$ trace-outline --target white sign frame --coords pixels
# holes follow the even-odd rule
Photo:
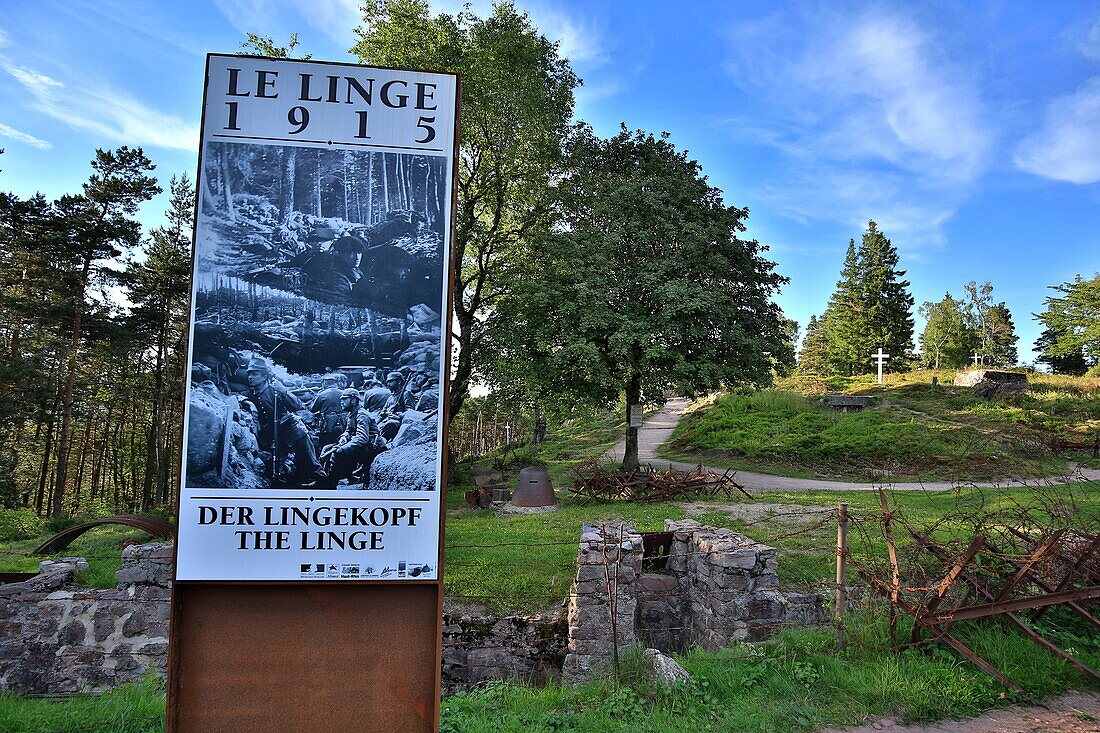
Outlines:
[[[457,75],[285,59],[209,54],[201,141],[178,521],[176,579],[182,581],[426,581],[439,579],[449,314],[450,262],[458,91]],[[425,382],[415,413],[422,433],[415,446],[421,480],[408,491],[343,483],[333,489],[300,479],[306,449],[294,450],[293,440],[305,423],[288,393],[311,394],[324,371],[339,372],[340,363],[306,347],[321,314],[328,313],[330,334],[361,327],[361,314],[382,307],[393,318],[395,304],[428,292],[422,304],[435,311],[437,336],[410,310],[401,331],[401,357],[409,353],[408,330],[435,346],[435,369],[416,363],[406,378]],[[346,236],[370,245],[365,256],[403,260],[399,245],[372,242],[375,226],[408,215],[415,247],[419,236],[440,239],[425,275],[408,288],[376,284],[388,270],[361,273],[372,287],[359,289],[331,263],[349,248]],[[289,210],[277,213],[270,236],[267,231],[277,194],[232,192],[230,182],[241,173],[221,169],[248,165],[249,174],[283,182],[293,200],[303,182],[270,161],[316,159],[317,216],[307,237]],[[210,304],[225,287],[238,288],[242,282],[251,294],[292,303],[301,302],[300,324],[274,340],[257,337],[257,315],[241,320],[233,307],[215,317]],[[377,174],[367,175],[368,221],[351,222],[347,162],[358,172],[380,162],[387,177],[395,165],[424,172],[423,191],[410,182],[394,208],[392,192],[376,207]],[[344,165],[344,218],[324,216],[322,167],[337,156]],[[221,404],[228,414],[220,444],[212,446],[197,420]],[[271,451],[240,449],[251,429],[259,447],[268,433]],[[266,363],[273,381],[256,388],[251,381]],[[248,219],[248,225],[226,226],[227,210]],[[326,242],[325,217],[344,230]],[[433,467],[423,462],[432,433],[435,438]],[[259,406],[272,389],[276,396],[269,414]],[[238,476],[231,467],[250,462],[255,471]],[[430,431],[424,426],[430,419],[434,385],[434,420]],[[218,470],[209,470],[209,454],[213,454]],[[317,367],[303,374],[304,361]],[[298,350],[291,367],[287,353]]]

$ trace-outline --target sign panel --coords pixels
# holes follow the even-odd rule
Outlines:
[[[456,88],[455,76],[293,60],[215,55],[208,56],[196,230],[177,567],[177,580],[430,580],[438,578],[447,299]]]
[[[629,405],[628,426],[638,428],[642,427],[644,424],[644,420],[643,407],[640,405]]]

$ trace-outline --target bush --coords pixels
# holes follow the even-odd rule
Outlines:
[[[42,533],[44,526],[44,521],[30,508],[14,509],[0,508],[0,541],[8,541],[28,539]]]
[[[45,527],[51,534],[55,534],[75,525],[77,521],[68,511],[62,511],[61,513],[48,519],[45,523]]]

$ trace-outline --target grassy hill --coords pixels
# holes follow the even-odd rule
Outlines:
[[[1030,373],[1028,391],[1017,394],[1000,394],[987,401],[968,388],[952,386],[954,371],[920,371],[888,376],[884,385],[876,385],[874,375],[848,378],[795,377],[779,381],[774,389],[747,394],[732,394],[701,402],[682,421],[663,454],[671,458],[793,476],[856,480],[885,477],[895,480],[981,480],[1048,475],[1067,469],[1070,461],[1100,467],[1087,451],[1054,455],[1048,447],[1055,436],[1080,442],[1100,432],[1100,378],[1058,376]],[[871,396],[871,406],[862,412],[840,413],[822,405],[821,396],[839,393]],[[939,386],[932,387],[932,376],[939,377]]]

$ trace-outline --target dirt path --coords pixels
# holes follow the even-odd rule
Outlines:
[[[986,488],[995,487],[1034,485],[1039,481],[1062,483],[1072,480],[1100,480],[1100,470],[1077,467],[1074,475],[1044,479],[1015,480],[1009,479],[998,482],[979,483],[967,482],[960,484],[949,482],[903,482],[883,484],[833,481],[822,479],[810,479],[787,477],[742,470],[737,470],[735,480],[748,490],[759,492],[793,492],[815,490],[864,491],[876,490],[879,485],[898,490],[948,491],[960,485]],[[686,398],[673,398],[668,401],[660,411],[650,416],[639,430],[639,460],[662,468],[670,463],[676,468],[682,470],[694,469],[696,464],[663,459],[657,455],[657,448],[669,440],[675,428],[690,403]],[[619,443],[605,454],[605,458],[621,461],[625,450],[625,443]],[[726,468],[704,467],[719,473],[725,472]]]
[[[972,719],[961,721],[947,721],[930,725],[900,725],[888,719],[852,728],[830,729],[822,733],[876,733],[883,730],[889,733],[1100,733],[1100,695],[1093,694],[1071,693],[1049,701],[1045,705],[1022,708],[1014,707],[993,711]]]

